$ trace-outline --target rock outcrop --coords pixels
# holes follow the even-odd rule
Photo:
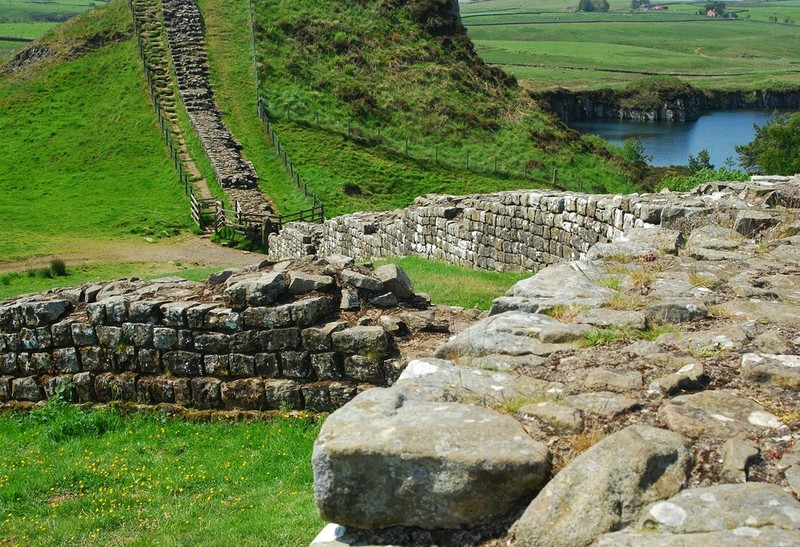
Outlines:
[[[437,348],[436,357],[413,360],[390,388],[366,393],[330,416],[315,455],[315,489],[322,516],[334,522],[313,546],[410,544],[509,545],[707,545],[794,544],[798,542],[800,506],[794,497],[800,484],[800,404],[796,371],[800,342],[797,270],[800,265],[799,201],[777,195],[741,185],[734,199],[752,204],[753,190],[763,198],[745,216],[738,210],[673,214],[678,208],[662,208],[661,219],[670,219],[667,228],[635,227],[588,250],[582,259],[547,267],[498,298],[491,313]],[[488,502],[465,513],[451,508],[451,489],[441,489],[441,506],[436,502],[440,480],[463,463],[459,457],[446,466],[440,448],[485,438],[475,457],[489,467],[507,457],[508,440],[518,434],[468,410],[480,407],[499,418],[515,418],[530,439],[549,448],[553,477],[528,486],[525,494],[511,487],[504,503],[497,502],[497,492],[482,494]],[[461,469],[460,478],[477,483],[471,487],[448,478],[445,482],[465,492],[493,479]],[[428,509],[414,515],[403,489],[416,489]],[[357,454],[366,454],[379,465],[346,465]],[[457,408],[463,421],[429,419]],[[332,462],[347,472],[347,480],[336,481]],[[373,521],[363,517],[367,504],[379,514]],[[770,221],[757,225],[743,218],[759,219],[765,211]],[[473,526],[452,516],[469,514]],[[397,515],[385,509],[397,502]]]

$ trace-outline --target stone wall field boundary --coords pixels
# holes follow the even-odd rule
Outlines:
[[[417,256],[472,268],[500,271],[538,270],[547,265],[584,256],[595,244],[610,241],[634,227],[658,226],[679,228],[712,215],[723,215],[729,223],[741,223],[749,210],[792,198],[798,191],[796,180],[788,177],[759,177],[750,182],[720,182],[703,185],[689,193],[675,193],[616,195],[596,195],[536,190],[526,190],[483,195],[459,196],[431,195],[418,199],[408,208],[391,212],[349,214],[327,220],[322,226],[306,223],[294,223],[280,233],[269,237],[269,254],[284,258],[316,254],[326,255],[339,253],[359,258]]]

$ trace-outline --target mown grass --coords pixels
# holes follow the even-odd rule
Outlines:
[[[160,136],[152,107],[147,94],[133,39],[112,42],[72,61],[60,60],[44,63],[27,71],[23,79],[12,74],[0,80],[0,124],[3,128],[0,151],[0,258],[41,254],[57,254],[86,240],[110,240],[135,236],[169,235],[189,227],[188,203]],[[121,36],[130,31],[130,20],[125,2],[119,1],[107,8],[98,10],[51,30],[45,40],[59,44],[55,49],[68,51],[92,36]]]
[[[415,292],[429,294],[433,303],[488,310],[493,299],[504,294],[513,284],[532,275],[530,272],[507,272],[503,273],[475,270],[415,257],[405,257],[376,261],[377,266],[387,263],[396,264],[402,268],[413,282]]]
[[[569,13],[578,5],[568,0],[552,0],[537,4],[534,11],[528,3],[515,0],[489,0],[485,2],[461,5],[463,20],[482,58],[507,70],[538,91],[562,86],[571,89],[610,87],[620,87],[645,75],[677,75],[694,86],[705,89],[777,89],[800,86],[800,75],[795,62],[798,52],[797,39],[800,20],[800,6],[796,1],[774,2],[749,1],[728,3],[727,12],[736,12],[740,19],[734,21],[710,18],[696,13],[705,6],[702,2],[670,3],[668,11],[630,13],[630,3],[622,0],[612,0],[610,13]]]
[[[320,422],[285,416],[269,422],[239,423],[191,423],[156,414],[124,415],[112,408],[91,413],[51,400],[47,405],[28,414],[0,414],[0,512],[0,537],[5,545],[307,545],[324,524],[316,515],[312,491],[312,474],[308,461]]]

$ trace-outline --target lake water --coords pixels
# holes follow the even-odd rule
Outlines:
[[[712,164],[717,168],[725,166],[726,159],[730,158],[738,168],[738,156],[733,146],[750,143],[755,135],[754,124],[763,125],[770,119],[773,111],[757,110],[729,110],[710,113],[693,122],[637,122],[631,121],[597,120],[574,122],[568,125],[582,132],[596,134],[615,144],[620,145],[628,138],[640,139],[646,154],[654,156],[649,163],[654,166],[686,165],[690,154],[696,156],[701,149],[707,149],[710,155]]]

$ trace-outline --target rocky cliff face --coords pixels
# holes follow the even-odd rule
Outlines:
[[[572,92],[564,90],[541,94],[540,98],[549,104],[553,112],[564,122],[583,120],[602,119],[648,121],[687,121],[696,120],[705,111],[719,109],[755,108],[768,109],[800,109],[800,90],[776,91],[766,90],[755,92],[703,92],[698,90],[663,101],[658,106],[647,108],[636,108],[626,107],[621,94],[608,89],[590,92]]]

